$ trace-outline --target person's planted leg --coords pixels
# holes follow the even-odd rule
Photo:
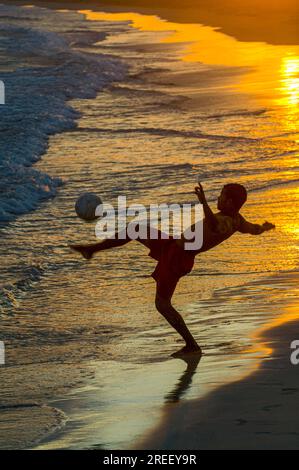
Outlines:
[[[158,282],[155,303],[157,310],[180,335],[185,341],[186,345],[178,352],[173,354],[174,357],[181,354],[187,353],[196,352],[201,354],[201,349],[192,335],[185,323],[182,317],[176,309],[172,306],[171,301],[171,296],[166,296],[160,293],[162,289]]]

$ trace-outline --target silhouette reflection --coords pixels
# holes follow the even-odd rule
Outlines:
[[[187,367],[172,391],[165,395],[164,399],[165,403],[175,403],[179,402],[181,398],[185,395],[187,391],[190,387],[192,383],[192,378],[195,373],[202,356],[199,354],[193,354],[189,355],[185,355],[180,357],[187,365]]]

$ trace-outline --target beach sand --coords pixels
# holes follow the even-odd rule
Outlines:
[[[271,289],[275,319],[264,325],[248,334],[250,347],[241,354],[225,354],[225,349],[221,344],[222,355],[204,349],[204,355],[201,359],[197,356],[185,356],[184,360],[159,355],[154,363],[149,359],[148,364],[143,364],[113,361],[94,364],[97,371],[89,386],[78,388],[58,401],[50,403],[69,417],[66,426],[33,448],[38,450],[91,448],[96,449],[201,450],[208,449],[298,449],[299,423],[297,409],[299,389],[299,365],[291,364],[291,342],[299,340],[298,303],[281,303],[280,308],[275,302],[276,290],[289,299],[290,290],[295,298],[298,294],[298,271],[279,275],[247,286],[249,292],[259,288],[262,292]],[[244,304],[246,297],[246,286],[239,286],[233,293],[227,290],[227,296],[243,296]],[[144,338],[135,337],[135,346],[138,351],[145,347]],[[257,299],[257,314],[261,314],[268,303],[263,305],[261,298]],[[239,304],[240,314],[247,308]],[[103,400],[105,389],[109,394]],[[220,363],[223,367],[223,375],[221,371]]]
[[[182,346],[181,341],[154,309],[154,285],[147,279],[151,270],[146,255],[130,245],[113,264],[109,253],[98,260],[93,260],[88,266],[68,253],[66,243],[76,231],[77,240],[86,238],[87,228],[79,224],[73,213],[73,202],[80,186],[78,175],[83,175],[91,188],[100,182],[108,195],[112,184],[98,178],[110,171],[110,154],[117,154],[116,144],[121,148],[120,165],[127,163],[134,154],[139,164],[137,148],[152,149],[150,138],[127,140],[93,137],[86,139],[86,150],[82,153],[90,107],[87,103],[78,136],[73,132],[52,138],[49,155],[36,165],[51,175],[65,176],[69,186],[44,209],[25,217],[25,227],[41,227],[40,232],[31,237],[36,246],[53,245],[59,257],[69,263],[70,269],[54,270],[55,276],[41,279],[32,296],[22,300],[21,321],[32,311],[40,314],[32,316],[29,332],[33,331],[33,339],[45,338],[43,348],[34,342],[27,361],[40,355],[40,370],[33,361],[28,370],[22,362],[15,376],[23,399],[25,388],[32,403],[32,384],[40,391],[40,382],[45,389],[42,398],[51,408],[43,408],[45,414],[53,416],[47,431],[52,432],[61,421],[64,427],[33,447],[39,449],[69,448],[147,449],[298,448],[298,419],[296,412],[299,388],[298,367],[290,365],[290,343],[298,336],[297,305],[291,302],[297,294],[298,279],[295,244],[299,233],[293,211],[298,204],[295,175],[298,152],[293,141],[288,143],[290,116],[297,117],[291,104],[283,117],[286,125],[270,131],[272,142],[263,143],[251,153],[249,147],[255,140],[249,142],[244,155],[239,151],[247,145],[242,140],[236,152],[245,159],[232,161],[230,177],[249,166],[248,181],[261,180],[261,188],[252,192],[244,215],[255,221],[268,219],[276,223],[278,229],[261,238],[238,237],[228,245],[203,256],[194,272],[179,285],[175,300],[188,325],[202,345],[205,353],[201,361],[172,359],[170,353]],[[246,33],[234,15],[232,35],[281,43],[298,42],[292,27],[294,16],[290,16],[290,28],[273,28],[279,16],[276,11],[269,20],[272,26],[261,28],[253,20]],[[241,113],[235,117],[230,106],[220,118],[221,132],[232,133],[241,116],[249,115],[248,129],[257,128],[257,134],[263,130],[264,112],[259,106],[250,116],[250,110],[239,105]],[[92,126],[110,126],[101,117],[105,108],[111,112],[120,99],[119,109],[131,109],[123,97],[108,92],[95,99],[95,119]],[[219,158],[219,173],[214,174],[215,185],[223,182],[222,165],[227,163],[230,142],[224,142]],[[139,10],[171,19],[179,10],[149,9],[146,5]],[[273,168],[282,175],[269,176],[269,184],[263,191],[263,173],[250,172],[250,164],[267,173]],[[184,148],[178,163],[197,163],[197,155]],[[186,9],[182,21],[201,21],[192,10]],[[10,242],[17,245],[29,235],[18,230]],[[171,187],[165,189],[172,197],[178,180],[184,181],[180,173],[176,173]],[[20,415],[14,419],[15,427],[10,424],[13,449]],[[82,3],[59,2],[59,8],[82,8]],[[194,141],[194,148],[208,152],[210,143]],[[113,124],[120,127],[129,117],[121,114]],[[210,121],[218,132],[218,109]],[[59,394],[47,385],[57,381],[59,371]],[[61,214],[75,220],[60,226]],[[27,412],[25,435],[32,426],[32,420]],[[73,371],[85,373],[84,380],[73,376]],[[113,339],[122,332],[124,338],[119,343]],[[105,161],[97,159],[105,147]],[[19,406],[15,413],[25,414],[26,409]],[[229,32],[227,25],[211,23]],[[102,2],[99,10],[112,8]],[[161,163],[160,139],[157,163]],[[97,2],[84,2],[85,9]],[[144,181],[140,181],[139,190],[144,192]],[[12,378],[10,390],[17,390]],[[190,169],[188,165],[186,172],[190,183]],[[10,369],[4,379],[13,377]],[[124,187],[123,179],[116,180],[120,186]],[[35,445],[29,440],[22,447]],[[37,416],[40,410],[33,401]],[[247,132],[245,124],[240,134]],[[47,2],[33,2],[49,6]],[[67,155],[72,148],[72,159]],[[211,107],[210,97],[206,106]]]
[[[185,402],[173,407],[165,406],[165,417],[159,429],[137,445],[139,449],[258,449],[298,449],[299,441],[298,399],[299,389],[299,366],[291,363],[290,357],[293,350],[290,346],[293,340],[299,339],[299,320],[287,322],[261,333],[260,339],[267,348],[273,348],[272,352],[261,364],[254,373],[243,379],[224,386],[210,394],[204,399]],[[288,307],[288,315],[296,317],[299,313],[299,307],[298,303]]]

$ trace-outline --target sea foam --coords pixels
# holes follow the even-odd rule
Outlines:
[[[0,222],[2,226],[20,215],[37,208],[40,202],[54,196],[61,181],[31,167],[46,152],[49,136],[73,128],[79,115],[67,102],[72,99],[93,98],[104,87],[114,81],[122,80],[126,73],[126,67],[124,63],[112,57],[87,51],[88,47],[105,37],[105,33],[88,29],[88,24],[79,13],[61,13],[40,8],[24,8],[0,5],[0,49],[2,58],[0,72],[0,79],[5,83],[6,103],[0,106],[0,129],[1,133],[0,150]],[[47,31],[47,23],[50,20],[56,24],[57,32]]]

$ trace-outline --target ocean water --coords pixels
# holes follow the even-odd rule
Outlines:
[[[157,424],[163,403],[197,397],[255,367],[256,359],[268,357],[269,349],[258,345],[254,331],[278,318],[296,295],[298,250],[298,99],[299,46],[272,46],[265,43],[242,43],[206,25],[184,26],[137,14],[116,14],[50,10],[45,8],[0,5],[0,79],[5,83],[6,103],[0,107],[1,140],[0,145],[0,230],[2,244],[0,274],[1,341],[5,341],[6,365],[0,368],[1,390],[0,447],[8,448],[128,448],[147,431]],[[205,355],[199,365],[172,359],[170,355],[182,342],[153,307],[155,285],[149,276],[155,265],[142,245],[132,243],[114,252],[106,251],[88,263],[69,251],[68,243],[95,241],[94,223],[84,223],[76,217],[74,206],[77,196],[84,191],[95,191],[107,202],[116,204],[118,196],[126,196],[129,203],[196,203],[192,190],[200,176],[209,200],[214,203],[223,183],[240,182],[248,187],[249,197],[242,214],[254,222],[273,221],[277,229],[260,237],[238,235],[197,260],[194,271],[180,282],[174,300],[194,335],[203,346]]]

